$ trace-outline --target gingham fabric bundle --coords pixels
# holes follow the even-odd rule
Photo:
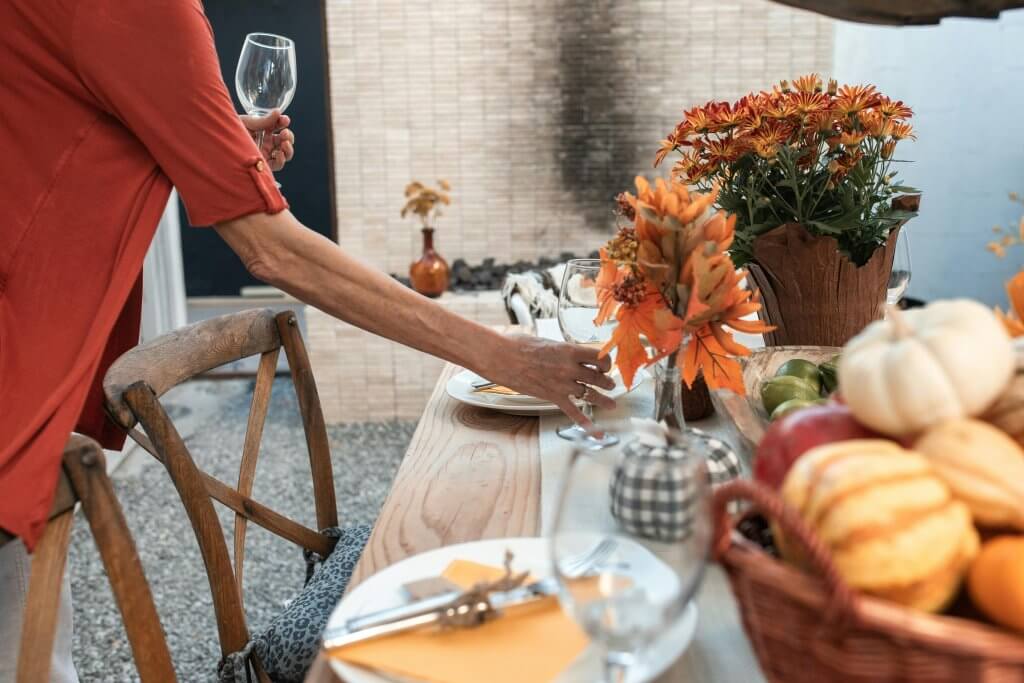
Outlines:
[[[712,489],[742,475],[742,465],[736,454],[723,442],[699,430],[691,428],[686,430],[691,438],[679,443],[655,446],[639,441],[630,442],[624,446],[611,483],[612,514],[627,532],[660,541],[677,541],[687,538],[692,527],[695,483],[678,469],[670,466],[671,460],[683,458],[693,450],[705,458]]]

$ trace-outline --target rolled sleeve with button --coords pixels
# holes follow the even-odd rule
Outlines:
[[[177,186],[193,225],[210,225],[255,213],[275,213],[288,207],[249,134],[240,123],[222,79],[210,28],[199,0],[7,0],[0,4],[0,85],[7,95],[0,111],[0,126],[5,132],[9,173],[0,185],[0,345],[0,526],[33,545],[44,526],[55,486],[62,448],[72,429],[97,437],[108,448],[120,448],[123,438],[103,416],[101,380],[110,363],[138,341],[143,259],[173,185]]]

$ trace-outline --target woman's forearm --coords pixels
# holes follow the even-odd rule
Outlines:
[[[257,278],[274,285],[301,300],[358,327],[473,370],[491,380],[521,392],[553,402],[578,422],[588,422],[572,400],[587,395],[594,404],[610,408],[615,402],[598,393],[587,394],[587,385],[610,390],[615,384],[604,373],[610,368],[609,358],[599,358],[598,350],[521,335],[509,337],[455,314],[408,289],[385,274],[370,267],[347,255],[338,245],[301,225],[288,211],[272,215],[255,214],[216,226],[217,230]]]
[[[489,328],[455,314],[414,292],[392,278],[348,255],[333,242],[301,225],[289,212],[274,215],[256,214],[217,228],[256,277],[333,316],[376,334],[479,372],[492,364],[492,359],[507,351],[508,339]]]

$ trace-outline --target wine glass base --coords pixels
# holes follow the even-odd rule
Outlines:
[[[556,434],[563,439],[580,443],[585,448],[596,450],[609,447],[619,443],[619,438],[613,434],[605,431],[591,432],[576,424],[556,429]]]

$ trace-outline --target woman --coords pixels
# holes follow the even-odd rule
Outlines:
[[[209,25],[199,0],[8,0],[0,5],[0,85],[5,95],[0,114],[6,168],[0,192],[0,526],[33,547],[44,528],[57,477],[62,447],[72,429],[95,437],[107,448],[120,448],[124,437],[103,417],[100,383],[109,363],[138,341],[141,263],[173,185],[178,189],[193,225],[213,225],[254,276],[352,324],[471,369],[501,384],[554,402],[575,420],[584,419],[571,401],[595,387],[611,389],[607,359],[599,360],[595,350],[520,336],[505,336],[451,313],[346,254],[335,243],[304,227],[292,214],[274,182],[270,166],[235,113],[221,76]],[[272,137],[279,146],[271,160],[279,165],[292,153],[292,137],[288,133]],[[609,399],[590,391],[598,405],[611,406]],[[265,122],[275,128],[287,121]]]

